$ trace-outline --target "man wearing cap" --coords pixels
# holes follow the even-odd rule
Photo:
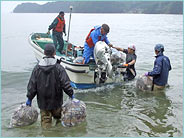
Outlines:
[[[63,91],[71,98],[73,98],[73,90],[70,84],[70,80],[64,68],[60,65],[55,57],[54,57],[56,52],[53,44],[46,44],[45,47],[44,52],[45,56],[34,68],[27,87],[27,97],[28,99],[26,103],[27,106],[31,106],[32,101],[35,96],[37,95],[37,99],[38,107],[40,108],[41,120],[41,126],[44,128],[50,128],[52,123],[52,117],[54,117],[57,121],[58,122],[60,120],[61,116],[61,109],[63,102]]]
[[[48,30],[47,34],[50,34],[50,30],[52,29],[52,33],[53,41],[56,49],[57,51],[57,44],[59,44],[58,52],[59,51],[62,55],[62,51],[64,46],[63,33],[64,33],[66,37],[65,21],[64,17],[64,13],[62,10],[52,23],[49,27]]]
[[[126,68],[126,73],[124,75],[124,80],[127,81],[134,79],[136,75],[135,65],[137,56],[136,57],[135,51],[136,49],[134,44],[129,44],[128,49],[126,49],[115,47],[111,47],[114,48],[125,53],[126,55],[126,64],[122,65],[128,68]]]
[[[168,81],[168,79],[169,71],[171,70],[171,66],[169,58],[163,54],[164,50],[164,46],[161,44],[157,44],[154,49],[155,51],[156,56],[155,56],[156,58],[154,64],[154,66],[153,71],[145,73],[145,76],[152,76],[153,78],[153,85],[152,90],[159,90],[164,89]]]
[[[112,45],[109,41],[107,37],[108,32],[109,34],[110,29],[108,25],[106,24],[102,24],[102,26],[96,26],[92,29],[91,30],[87,36],[85,41],[84,48],[83,56],[84,60],[83,64],[88,64],[90,59],[90,57],[94,58],[94,54],[93,53],[95,44],[99,41],[103,41],[108,45],[111,47],[112,47]]]

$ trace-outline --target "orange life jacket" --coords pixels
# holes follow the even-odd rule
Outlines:
[[[63,28],[65,24],[65,20],[62,21],[59,17],[58,18],[57,16],[58,22],[55,28],[54,27],[54,31],[61,32],[63,32]]]
[[[95,46],[95,44],[93,42],[92,38],[90,36],[91,32],[96,29],[94,27],[93,30],[92,28],[86,38],[86,42],[90,48]],[[100,41],[101,40],[101,36],[98,36],[98,41]],[[103,42],[104,40],[105,39],[102,40]]]

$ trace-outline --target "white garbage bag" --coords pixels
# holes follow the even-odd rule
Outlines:
[[[86,115],[86,106],[84,102],[74,98],[75,99],[67,99],[67,101],[63,104],[62,115],[61,121],[62,125],[66,127],[66,126],[69,127],[74,126],[81,123],[81,122],[85,121]]]
[[[73,62],[73,63],[82,64],[83,64],[83,62],[84,58],[82,56],[78,56],[80,57],[75,58]]]
[[[142,75],[143,76],[139,76],[136,82],[136,88],[143,91],[151,91],[152,89],[153,82],[153,78],[148,76]]]
[[[112,49],[112,53],[110,59],[112,65],[125,64],[126,55],[124,53],[113,48]]]
[[[34,107],[26,106],[25,104],[21,104],[14,112],[11,118],[10,123],[10,128],[17,127],[25,126],[30,125],[37,121],[38,117],[38,113],[36,109]]]

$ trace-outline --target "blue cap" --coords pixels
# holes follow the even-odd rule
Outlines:
[[[155,51],[161,52],[159,51],[163,52],[164,50],[164,46],[161,44],[156,44],[155,49],[154,47]]]

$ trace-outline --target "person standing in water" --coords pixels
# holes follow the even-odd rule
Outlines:
[[[135,78],[136,74],[135,65],[137,57],[135,53],[136,49],[135,45],[134,44],[130,44],[128,47],[128,49],[121,48],[117,47],[111,47],[117,49],[119,51],[121,51],[125,53],[126,55],[126,64],[122,65],[128,68],[126,68],[126,73],[124,75],[124,80],[126,81],[133,80]]]
[[[172,69],[171,66],[169,58],[163,54],[164,50],[164,46],[161,44],[156,44],[155,48],[154,49],[156,55],[155,58],[156,58],[154,63],[154,67],[152,71],[150,72],[145,73],[145,76],[152,76],[153,78],[153,86],[152,90],[159,90],[164,89],[166,85],[168,82],[169,71]]]

